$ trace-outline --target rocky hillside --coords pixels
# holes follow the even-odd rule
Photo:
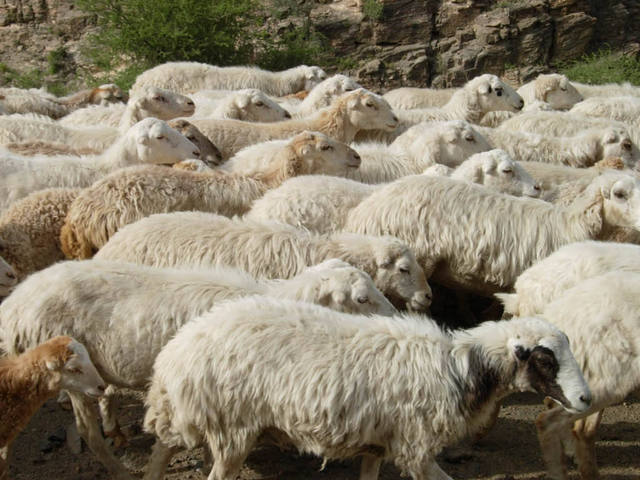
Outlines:
[[[640,51],[640,23],[634,20],[640,16],[640,1],[632,0],[321,0],[315,2],[311,15],[315,28],[329,39],[339,57],[336,61],[337,68],[357,76],[364,84],[385,88],[400,85],[431,85],[439,87],[459,85],[481,72],[504,74],[514,83],[519,83],[559,62],[576,58],[605,44],[614,49],[636,54]],[[84,63],[78,54],[79,41],[92,28],[91,19],[74,7],[74,2],[67,0],[0,0],[0,63],[23,71],[32,67],[47,70],[52,52],[63,46],[68,53],[69,73]]]

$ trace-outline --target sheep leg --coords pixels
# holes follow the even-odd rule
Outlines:
[[[568,429],[569,426],[566,415],[561,407],[549,402],[545,398],[545,403],[550,409],[541,413],[536,420],[536,426],[543,459],[547,467],[548,476],[555,480],[565,480],[568,478],[564,452],[562,444],[562,429]]]
[[[429,463],[427,470],[427,474],[425,480],[453,480],[447,473],[442,470],[435,460],[434,460]],[[419,477],[413,477],[417,479]]]
[[[236,430],[226,435],[211,431],[206,434],[207,440],[213,459],[213,466],[207,480],[235,480],[245,461],[259,436],[259,432],[252,432],[244,430]]]
[[[493,409],[488,416],[486,421],[479,427],[473,436],[471,441],[473,445],[478,442],[486,436],[491,430],[497,421],[501,409],[502,401],[497,401]]]
[[[179,451],[180,449],[176,447],[169,447],[158,439],[157,439],[153,447],[151,455],[147,464],[146,472],[142,480],[162,480],[166,471],[168,465],[173,455]]]
[[[377,480],[379,474],[379,470],[382,462],[382,458],[376,456],[368,455],[363,455],[362,457],[359,480]]]
[[[0,480],[8,480],[8,445],[0,449]]]
[[[576,421],[574,425],[573,432],[576,442],[576,458],[580,475],[582,480],[597,480],[599,476],[596,459],[595,446],[595,436],[603,414],[603,410],[601,410],[583,419]]]
[[[76,420],[78,431],[82,437],[101,463],[111,472],[114,479],[121,480],[133,480],[133,478],[118,459],[109,450],[101,434],[93,406],[88,398],[82,394],[73,392],[69,392]]]
[[[202,471],[206,473],[210,473],[212,469],[213,465],[213,458],[210,449],[205,447],[203,451],[203,467]]]
[[[105,436],[113,440],[114,449],[128,444],[127,439],[121,430],[117,418],[117,412],[118,402],[115,396],[116,391],[116,387],[112,385],[108,385],[104,395],[100,398],[99,403],[100,414],[102,419],[103,430]]]

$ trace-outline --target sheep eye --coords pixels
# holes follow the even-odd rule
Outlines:
[[[473,142],[475,141],[475,137],[474,139],[473,135],[466,135],[465,138],[466,141]]]
[[[614,196],[619,199],[624,199],[626,197],[625,192],[618,190],[619,191],[614,191]]]
[[[372,102],[366,102],[366,106],[372,108],[376,109],[377,111],[377,109],[376,105]]]
[[[332,150],[333,148],[332,146],[328,145],[323,145],[319,148],[324,151]]]
[[[162,135],[160,135],[155,138],[159,140],[166,138]]]
[[[622,147],[626,150],[631,150],[632,146],[630,142],[624,142],[622,145]]]
[[[560,87],[560,90],[563,91],[567,91],[567,88],[565,87]]]
[[[254,104],[259,107],[265,106],[263,105],[265,104],[261,101],[259,101]]]
[[[186,137],[187,139],[191,141],[196,140],[195,136],[194,135],[190,135]]]
[[[363,304],[364,304],[368,302],[368,297],[364,296],[361,296],[357,298],[358,303]]]
[[[155,100],[162,102],[166,102],[166,99],[162,96],[158,96],[154,97],[154,101]]]
[[[499,88],[496,88],[495,91],[497,96],[502,96],[503,90]]]
[[[400,267],[399,270],[401,273],[405,273],[406,274],[410,273],[410,272],[409,268],[405,267]]]
[[[510,169],[504,169],[503,172],[505,174],[510,174],[514,172]]]
[[[81,374],[82,372],[83,371],[79,368],[75,367],[71,367],[66,369],[69,373],[77,374]]]

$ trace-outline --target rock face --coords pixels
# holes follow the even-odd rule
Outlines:
[[[514,83],[526,81],[555,63],[576,58],[605,44],[614,49],[637,53],[640,49],[640,0],[322,0],[313,2],[311,17],[316,29],[328,38],[336,53],[336,69],[348,72],[364,84],[380,90],[405,85],[446,87],[460,85],[478,74],[488,72],[504,75]],[[0,62],[15,68],[47,68],[47,53],[63,45],[75,63],[79,61],[77,53],[78,42],[92,27],[91,18],[75,8],[71,0],[0,0]]]

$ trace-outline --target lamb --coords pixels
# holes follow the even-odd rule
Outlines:
[[[154,213],[194,210],[213,212],[229,216],[240,215],[248,211],[253,201],[288,178],[298,175],[319,173],[330,174],[344,174],[347,169],[357,167],[360,161],[358,154],[347,146],[316,132],[303,132],[284,143],[258,167],[232,174],[218,171],[199,173],[150,167],[140,167],[120,170],[104,178],[82,192],[70,207],[61,233],[62,249],[67,258],[90,258],[119,228]]]
[[[306,119],[297,119],[274,123],[252,123],[235,120],[196,119],[191,122],[208,137],[222,152],[223,158],[228,159],[244,147],[269,140],[288,138],[304,130],[319,131],[334,139],[347,143],[352,142],[359,129],[375,129],[392,130],[396,128],[398,121],[388,104],[379,96],[363,89],[358,89],[336,98],[331,106]]]
[[[522,273],[515,282],[514,293],[499,293],[495,295],[505,304],[505,313],[516,316],[529,316],[542,313],[547,305],[560,296],[566,291],[583,281],[611,271],[624,271],[640,273],[640,246],[610,242],[601,242],[588,241],[573,243],[562,247],[547,257],[539,261]]]
[[[78,110],[60,120],[58,124],[74,128],[90,126],[118,127],[120,131],[126,130],[131,126],[144,118],[153,117],[166,121],[178,117],[191,116],[195,110],[195,105],[192,99],[183,95],[170,91],[151,87],[142,90],[131,96],[126,105],[94,106]]]
[[[515,159],[521,161],[534,161],[572,166],[581,168],[591,166],[607,157],[621,157],[630,168],[634,166],[640,158],[640,153],[637,146],[633,144],[626,130],[614,127],[603,129],[594,129],[583,132],[571,137],[555,137],[518,131],[478,127],[478,131],[495,147],[505,150]]]
[[[490,150],[492,146],[471,125],[463,121],[450,121],[419,124],[411,128],[398,137],[390,146],[378,143],[365,143],[354,145],[363,159],[359,170],[347,173],[349,178],[365,183],[382,183],[392,181],[406,175],[419,174],[426,168],[435,163],[439,163],[451,166],[457,166],[474,153]]]
[[[122,102],[124,98],[123,91],[115,84],[105,84],[98,87],[81,91],[66,97],[58,98],[41,89],[0,88],[0,94],[2,98],[2,103],[7,114],[20,113],[34,113],[44,115],[53,118],[60,118],[79,108],[89,105],[101,105]]]
[[[22,157],[0,150],[0,212],[13,202],[37,190],[54,187],[86,187],[112,170],[139,163],[154,163],[158,164],[175,163],[181,160],[200,156],[197,147],[176,131],[168,126],[164,121],[152,118],[148,118],[139,122],[104,152],[100,155],[83,157],[68,156],[50,157]]]
[[[384,97],[394,109],[399,109],[406,110],[419,108],[440,107],[444,106],[459,89],[455,88],[436,89],[428,88],[403,87],[391,90],[382,96]]]
[[[153,215],[121,229],[96,255],[95,259],[127,261],[154,266],[196,265],[203,267],[226,265],[241,268],[257,278],[290,278],[308,266],[321,262],[329,258],[339,258],[369,273],[378,288],[396,305],[416,310],[427,310],[431,302],[431,290],[410,249],[397,239],[388,236],[378,237],[339,233],[329,236],[315,234],[276,222],[255,222],[228,218],[203,212],[180,212],[178,213]]]
[[[576,168],[567,166],[531,161],[527,161],[519,162],[522,167],[530,174],[541,187],[545,194],[545,199],[554,201],[557,195],[557,188],[567,184],[575,182],[581,182],[585,186],[598,176],[612,169],[619,170],[623,170],[625,166],[621,159],[617,159],[617,163],[614,163],[612,158],[607,158],[598,162],[594,166],[587,168]],[[633,174],[630,170],[625,173]]]
[[[319,233],[333,233],[343,229],[348,212],[374,191],[378,187],[341,178],[324,176],[307,176],[288,180],[279,187],[268,192],[254,203],[244,218],[251,220],[274,220]],[[493,190],[518,196],[539,197],[540,188],[522,167],[500,149],[473,155],[452,172],[442,174],[458,180],[481,184]],[[444,165],[437,164],[426,170],[445,168],[452,170]]]
[[[7,263],[1,255],[0,257],[0,298],[8,296],[11,290],[18,282],[17,278],[17,274],[13,267]],[[5,255],[6,251],[2,242],[2,240],[0,237],[0,254]]]
[[[640,288],[640,274],[633,272],[613,271],[606,274],[583,281],[565,292],[543,309],[543,317],[566,333],[571,344],[576,359],[592,391],[593,401],[590,410],[577,414],[570,414],[548,403],[550,409],[540,414],[536,422],[538,435],[549,477],[555,480],[564,480],[568,479],[566,468],[563,464],[564,456],[563,447],[574,451],[581,479],[599,479],[595,451],[595,437],[605,407],[620,403],[630,394],[640,388],[640,377],[638,371],[638,353],[640,346],[638,339],[638,292]]]
[[[330,77],[317,84],[301,102],[293,103],[286,98],[282,102],[287,108],[292,111],[297,118],[302,118],[313,115],[317,111],[323,108],[330,106],[335,98],[347,92],[363,87],[354,80],[344,75],[339,74]]]
[[[527,318],[504,322],[488,322],[471,330],[444,332],[431,320],[413,316],[383,317],[348,316],[315,305],[252,296],[218,306],[182,328],[158,355],[146,401],[145,430],[158,438],[144,479],[161,478],[172,454],[181,448],[193,448],[204,443],[215,460],[210,479],[235,478],[260,435],[274,431],[302,451],[330,459],[340,459],[363,455],[360,479],[376,480],[382,461],[392,461],[406,477],[451,479],[436,463],[435,456],[443,449],[475,431],[499,399],[515,392],[536,390],[552,397],[572,413],[582,413],[590,407],[591,394],[572,355],[565,334],[541,319]],[[543,367],[548,361],[559,370]]]
[[[598,97],[627,96],[640,96],[640,87],[634,86],[627,82],[621,84],[613,83],[598,85],[591,85],[577,82],[573,82],[573,84],[579,92],[584,98]]]
[[[566,110],[571,109],[574,105],[583,100],[582,96],[578,91],[564,75],[552,73],[554,74],[541,74],[535,79],[521,86],[516,92],[522,97],[526,104],[536,101],[542,101],[547,103],[555,110]]]
[[[21,199],[14,203],[0,215],[0,253],[15,269],[15,278],[21,281],[29,274],[43,269],[56,262],[66,259],[60,245],[60,233],[70,205],[79,193],[81,189],[55,188],[37,191]]]
[[[256,294],[314,302],[349,313],[392,315],[396,311],[375,287],[367,274],[338,260],[331,260],[307,269],[291,280],[257,281],[241,271],[226,269],[191,270],[161,269],[124,263],[88,261],[60,263],[27,278],[0,307],[0,323],[2,346],[8,352],[20,352],[53,335],[70,334],[81,340],[94,360],[97,369],[110,385],[142,390],[146,388],[154,360],[161,348],[183,325],[212,308],[218,302],[240,296]],[[102,439],[91,404],[82,396],[71,394],[79,430],[99,459],[119,478],[130,478],[124,468],[107,449]],[[115,416],[116,405],[106,397],[100,404],[105,420],[105,430],[109,436],[120,435]]]
[[[212,102],[196,94],[192,96],[196,103],[196,111],[195,116],[200,118],[233,119],[252,122],[274,122],[292,118],[291,114],[281,106],[261,91],[256,89],[245,89],[232,92],[220,101]]]
[[[518,162],[514,161],[504,150],[495,149],[472,155],[454,170],[444,175],[455,180],[478,184],[494,191],[515,196],[524,196],[538,199],[542,191],[539,185]],[[438,171],[430,170],[436,167],[450,168],[443,165],[437,165],[431,167],[422,173],[427,175],[442,176]]]
[[[0,449],[3,453],[0,457],[0,478],[8,478],[8,466],[5,459],[12,442],[46,400],[53,397],[62,389],[72,391],[79,396],[100,397],[105,389],[104,382],[94,367],[84,346],[69,336],[58,336],[16,357],[0,358],[0,410],[2,417],[0,424]]]
[[[317,84],[326,78],[326,74],[320,67],[302,65],[279,72],[272,72],[253,67],[221,67],[195,62],[168,62],[152,68],[139,75],[131,89],[132,94],[147,86],[152,86],[169,89],[181,93],[186,94],[208,89],[221,89],[234,90],[250,88],[256,88],[270,95],[281,96],[304,90],[310,90]]]
[[[209,167],[214,168],[222,163],[222,155],[218,148],[201,132],[191,123],[184,119],[173,119],[168,122],[168,125],[176,130],[190,141],[199,149],[200,153],[198,159],[203,162]]]
[[[615,96],[606,98],[598,97],[592,97],[576,105],[571,109],[571,113],[588,116],[612,119],[632,124],[638,127],[640,123],[638,119],[640,115],[640,96]]]
[[[348,213],[345,231],[374,235],[383,233],[393,235],[411,246],[427,275],[444,285],[488,296],[511,287],[521,273],[538,260],[544,258],[563,245],[572,242],[598,238],[611,228],[618,226],[640,228],[640,181],[621,173],[614,172],[604,174],[594,179],[586,190],[568,207],[557,207],[536,199],[518,198],[496,193],[480,187],[446,178],[422,176],[407,177],[378,189]]]

